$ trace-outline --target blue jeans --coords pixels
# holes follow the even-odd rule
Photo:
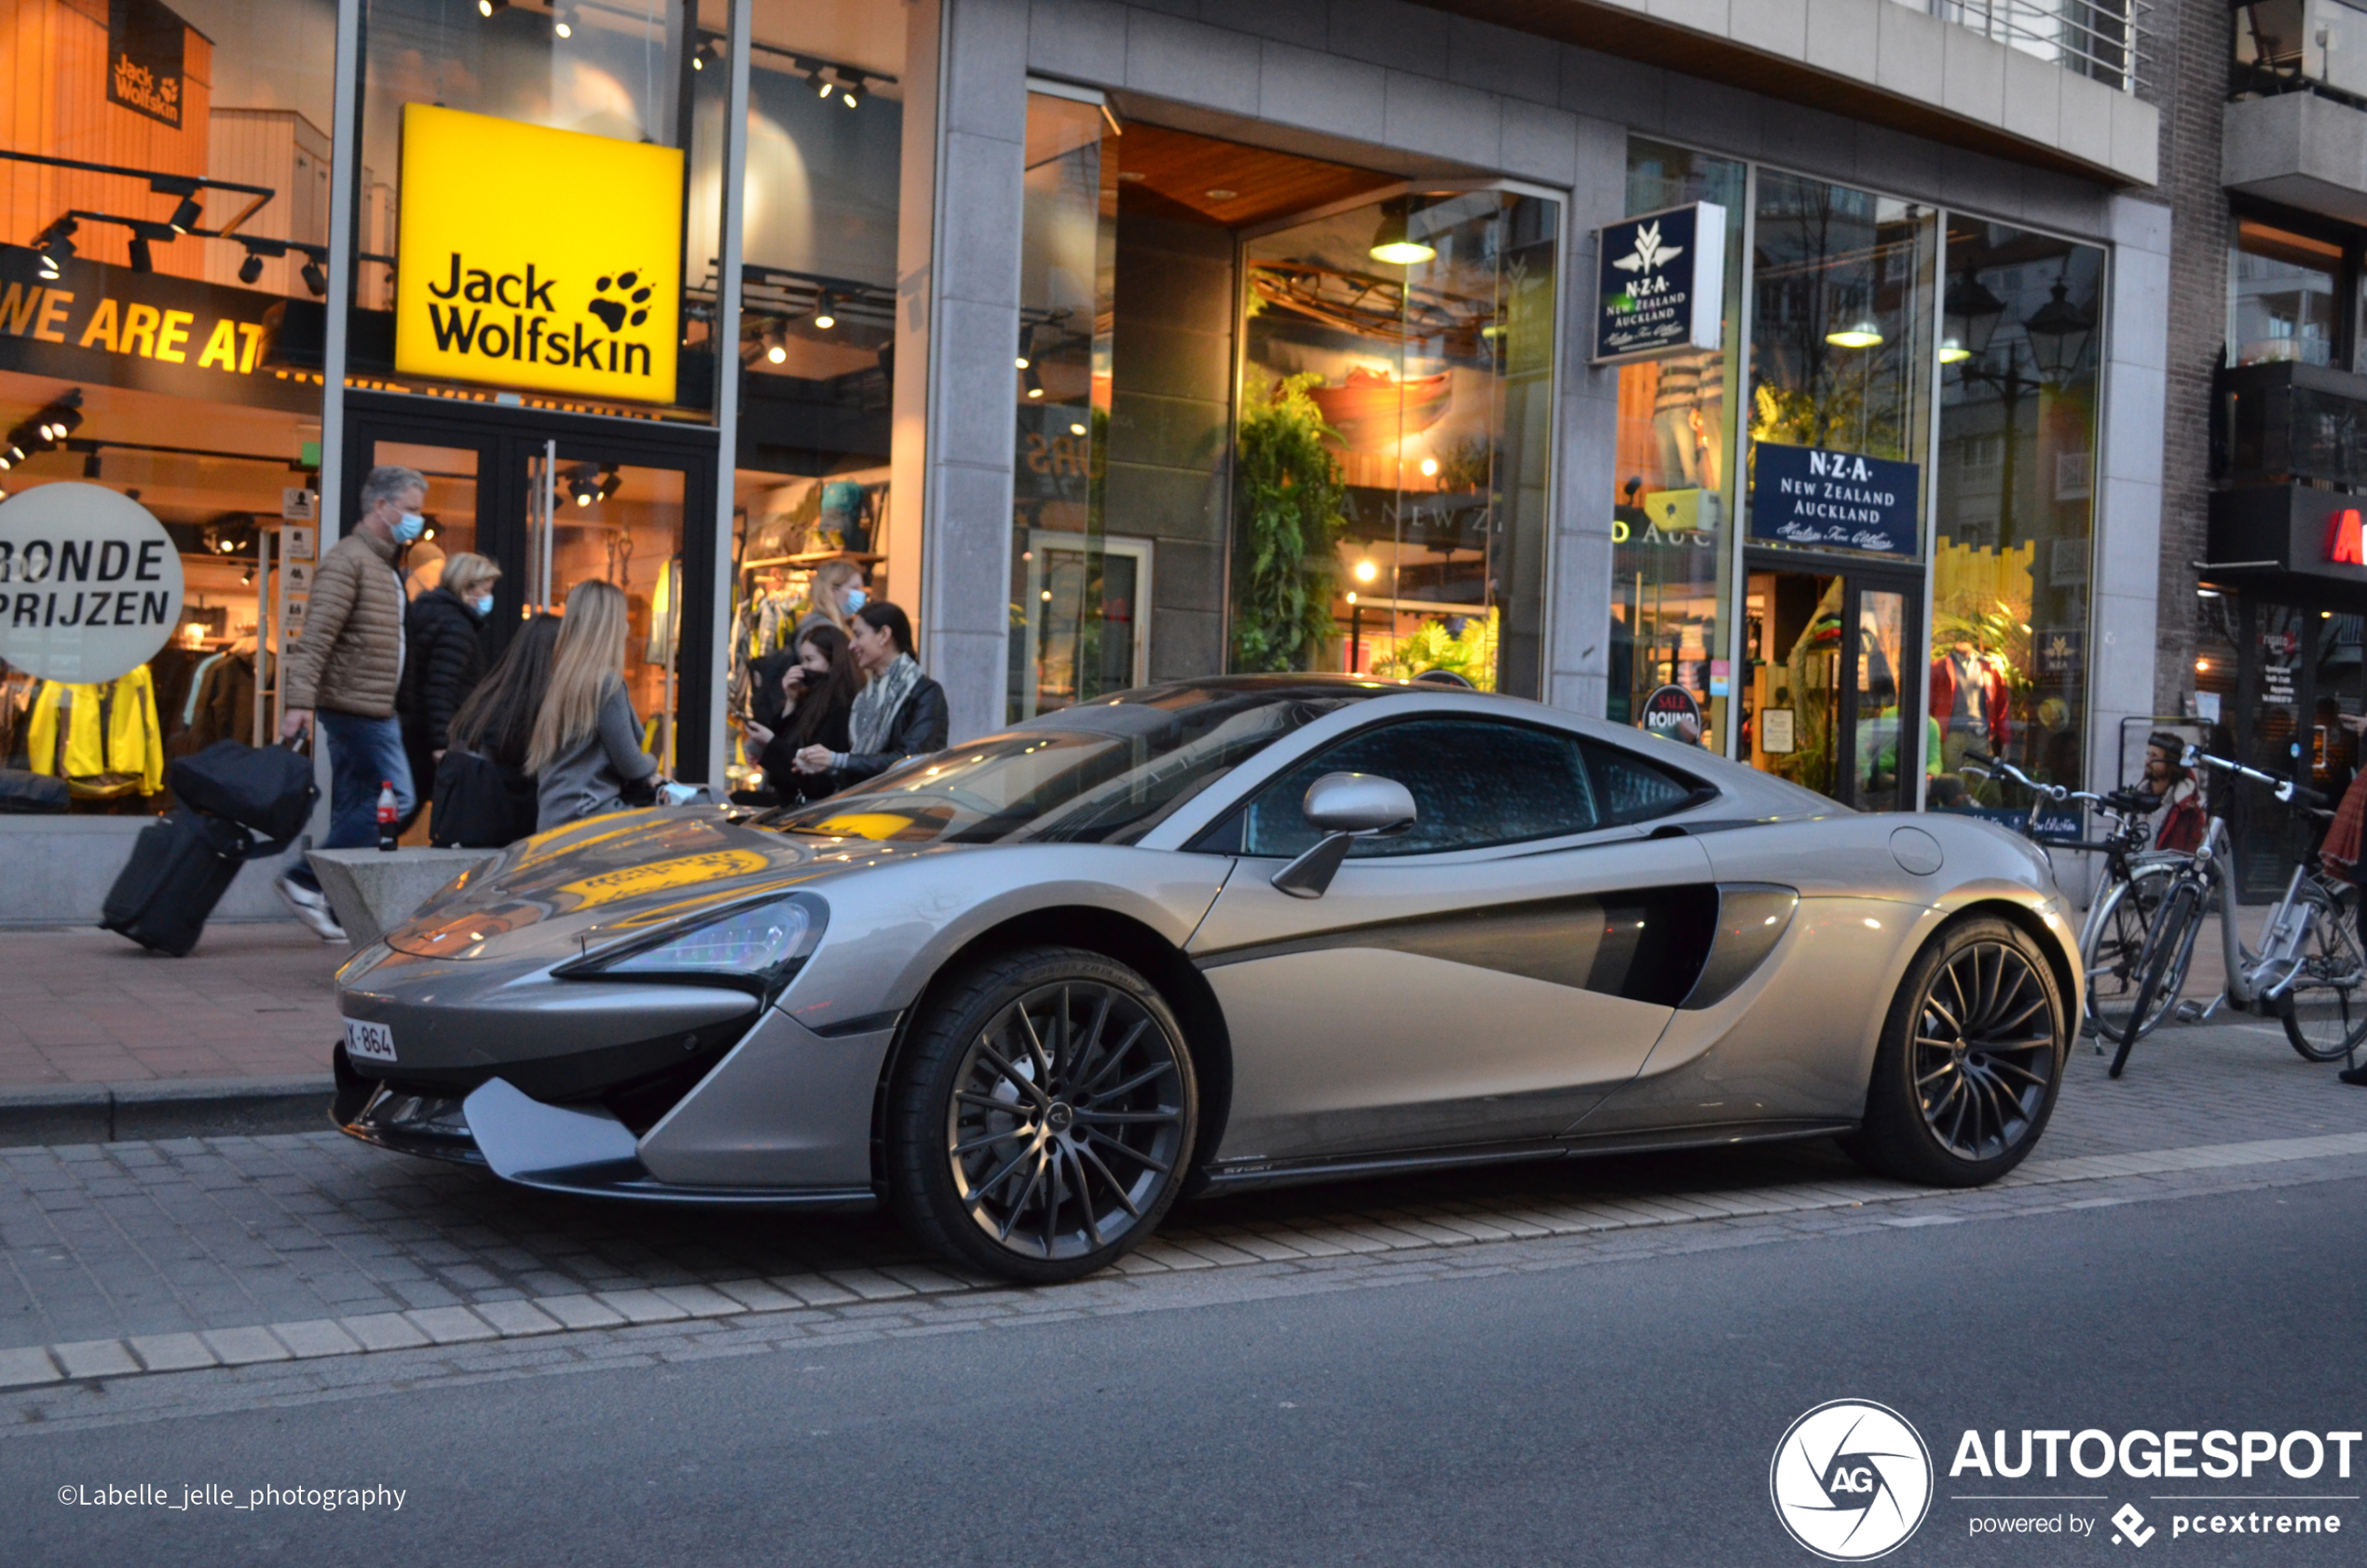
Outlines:
[[[368,847],[377,843],[376,805],[381,787],[390,782],[396,794],[398,816],[409,814],[416,803],[416,793],[398,717],[372,718],[319,709],[315,714],[317,731],[327,746],[332,780],[330,825],[326,839],[317,847],[325,849]],[[311,884],[310,869],[299,863],[288,874],[299,883]]]

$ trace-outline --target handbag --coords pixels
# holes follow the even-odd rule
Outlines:
[[[436,768],[430,820],[430,841],[437,847],[502,848],[535,832],[538,802],[533,780],[517,770],[506,768],[487,757],[455,746],[447,749]]]
[[[198,811],[248,827],[274,843],[288,843],[305,830],[319,797],[312,760],[304,752],[283,743],[256,748],[227,738],[170,764],[168,774],[172,793],[180,802]]]

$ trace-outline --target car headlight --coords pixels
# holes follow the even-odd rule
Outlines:
[[[795,895],[728,909],[690,927],[592,955],[558,967],[554,974],[566,978],[643,978],[729,986],[770,996],[785,987],[818,943],[827,922],[827,907],[811,894]]]

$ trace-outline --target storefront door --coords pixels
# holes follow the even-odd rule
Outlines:
[[[623,675],[648,748],[678,778],[704,779],[714,720],[709,667],[714,567],[715,449],[701,431],[663,427],[646,431],[613,420],[556,416],[475,402],[453,410],[356,393],[348,400],[345,517],[358,517],[363,481],[372,467],[390,463],[417,470],[428,479],[428,527],[405,564],[412,595],[434,590],[448,557],[465,550],[490,558],[502,571],[489,634],[496,654],[524,620],[539,611],[560,611],[572,586],[594,577],[615,583],[627,593],[631,626]]]
[[[1828,569],[1772,552],[1751,552],[1747,579],[1743,745],[1751,764],[1862,810],[1914,810],[1921,682],[1913,675],[1922,623],[1920,577],[1836,562]]]

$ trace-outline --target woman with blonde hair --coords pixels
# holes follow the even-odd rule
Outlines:
[[[822,563],[813,575],[805,600],[795,607],[796,622],[787,646],[792,649],[814,625],[828,624],[843,634],[851,634],[850,617],[868,601],[861,566],[842,559]]]
[[[624,809],[626,789],[652,779],[658,761],[639,748],[641,727],[623,685],[623,671],[629,632],[625,594],[612,584],[597,579],[580,582],[570,591],[553,659],[548,687],[535,722],[526,759],[526,771],[538,777],[538,832]]]
[[[489,662],[484,639],[500,568],[483,555],[463,552],[442,560],[439,582],[413,597],[404,614],[404,652],[396,705],[414,780],[424,785],[436,778],[438,764],[449,744],[449,730],[454,716],[485,677]],[[418,807],[424,807],[430,789],[421,787]]]

